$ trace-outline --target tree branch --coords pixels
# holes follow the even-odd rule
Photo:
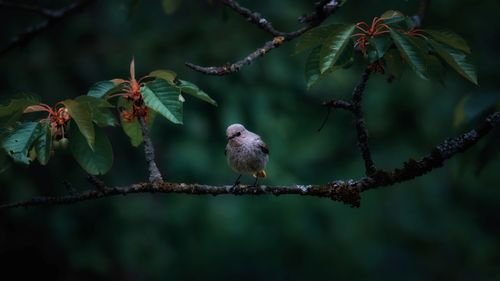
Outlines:
[[[149,174],[149,181],[155,186],[157,186],[164,181],[155,161],[155,154],[149,131],[149,128],[144,118],[140,117],[139,122],[141,127],[144,143],[144,147],[145,157],[148,164]]]
[[[7,6],[10,8],[14,8],[26,10],[32,12],[37,12],[44,15],[47,19],[37,24],[27,28],[20,34],[15,37],[6,45],[0,48],[0,56],[15,48],[26,44],[39,34],[53,26],[57,23],[78,12],[95,0],[81,0],[58,10],[50,10],[28,5],[0,2],[0,6]]]
[[[52,205],[63,205],[100,198],[138,193],[176,193],[196,195],[220,195],[224,194],[241,195],[284,195],[288,194],[321,197],[326,197],[336,201],[339,201],[354,207],[360,207],[360,193],[378,187],[387,186],[406,181],[425,174],[436,168],[443,166],[443,162],[457,154],[463,152],[474,145],[494,128],[500,124],[500,112],[494,112],[487,117],[477,128],[454,138],[450,138],[434,148],[432,152],[417,161],[412,159],[407,160],[403,165],[403,167],[390,172],[379,171],[371,176],[356,180],[335,181],[324,185],[261,186],[241,186],[233,189],[231,185],[223,186],[213,186],[198,184],[172,183],[162,182],[156,187],[150,183],[142,183],[134,184],[124,187],[105,187],[100,190],[89,190],[66,196],[54,196],[40,197],[27,200],[0,205],[0,210],[22,207],[30,207]]]
[[[274,36],[274,39],[265,43],[264,46],[256,50],[244,58],[234,63],[220,66],[213,66],[205,67],[187,62],[185,64],[192,69],[199,72],[210,75],[225,75],[237,72],[245,66],[250,64],[256,59],[262,56],[273,49],[279,46],[286,41],[290,41],[299,36],[310,29],[319,25],[329,16],[335,12],[342,3],[340,0],[323,0],[317,3],[316,6],[315,11],[309,15],[301,18],[301,22],[308,24],[306,26],[292,32],[284,32],[276,30],[270,21],[264,18],[259,14],[250,10],[250,9],[243,7],[233,0],[221,0],[221,2],[246,18],[252,23]]]
[[[364,71],[358,83],[354,89],[352,96],[352,111],[354,115],[357,134],[357,144],[365,163],[365,174],[369,176],[374,173],[375,173],[376,169],[371,156],[368,143],[368,133],[363,115],[361,106],[362,96],[366,86],[366,84],[370,76],[371,71],[368,66]]]
[[[491,114],[476,128],[454,138],[448,138],[442,143],[436,146],[433,150],[418,161],[411,158],[403,163],[403,167],[389,172],[377,171],[377,173],[367,180],[366,184],[362,185],[361,192],[375,187],[392,185],[396,183],[404,182],[423,175],[431,171],[436,168],[442,167],[444,161],[451,158],[457,154],[465,151],[474,145],[494,128],[500,125],[500,110]]]

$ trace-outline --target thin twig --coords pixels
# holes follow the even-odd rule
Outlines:
[[[157,166],[155,159],[155,154],[153,144],[150,135],[148,125],[142,116],[139,120],[143,136],[145,157],[148,164],[149,174],[149,181],[155,186],[164,181],[163,180],[162,176]]]
[[[43,197],[0,205],[0,210],[22,207],[29,207],[53,205],[62,205],[112,196],[140,193],[178,193],[196,195],[220,195],[224,194],[241,195],[283,195],[290,194],[331,198],[333,200],[343,202],[354,207],[358,207],[360,203],[360,193],[374,188],[391,185],[409,180],[427,173],[442,166],[444,161],[466,150],[474,145],[494,128],[500,124],[500,112],[493,112],[477,128],[454,138],[450,138],[434,148],[431,153],[417,161],[411,159],[405,162],[403,167],[390,172],[378,172],[371,177],[367,177],[357,180],[336,181],[322,185],[263,186],[240,186],[234,190],[231,186],[212,186],[199,184],[169,183],[164,182],[155,187],[150,183],[133,184],[125,187],[106,187],[103,191],[89,190],[72,195],[65,196]]]
[[[212,66],[206,67],[187,62],[185,64],[192,69],[199,72],[210,75],[225,75],[237,72],[245,66],[250,64],[256,59],[262,56],[283,43],[294,39],[310,29],[319,25],[329,16],[335,12],[342,3],[340,0],[323,0],[317,3],[316,6],[315,11],[309,15],[301,18],[301,21],[307,24],[306,26],[292,32],[283,32],[275,29],[270,21],[261,16],[259,13],[254,12],[249,9],[242,6],[233,0],[221,0],[221,2],[246,18],[251,22],[255,24],[262,29],[274,36],[273,40],[266,42],[263,47],[259,48],[244,58],[234,63],[230,63],[220,66]]]
[[[371,72],[369,68],[366,68],[363,73],[358,83],[354,89],[352,96],[352,111],[354,115],[357,134],[357,144],[360,151],[364,160],[365,166],[365,174],[369,176],[376,172],[376,169],[372,159],[368,144],[368,133],[363,115],[361,103],[362,103],[362,96],[364,91]]]
[[[89,4],[96,0],[80,0],[82,1],[75,2],[65,7],[58,10],[47,10],[43,13],[49,18],[39,23],[25,29],[22,33],[11,39],[11,41],[4,46],[0,48],[0,56],[15,48],[26,44],[39,34],[53,26],[55,24],[80,11]]]

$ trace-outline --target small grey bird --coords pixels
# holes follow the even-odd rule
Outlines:
[[[244,125],[238,124],[232,124],[227,128],[226,133],[228,143],[225,150],[225,154],[227,158],[228,164],[233,170],[240,174],[234,183],[233,187],[239,184],[242,174],[251,174],[255,179],[253,186],[256,186],[258,178],[266,178],[266,173],[264,170],[269,158],[269,151],[267,146],[258,135],[245,129]]]

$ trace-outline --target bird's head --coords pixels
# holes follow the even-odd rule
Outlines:
[[[233,140],[233,139],[241,137],[245,132],[246,130],[244,126],[240,124],[233,124],[229,126],[226,131],[226,136],[228,140]]]

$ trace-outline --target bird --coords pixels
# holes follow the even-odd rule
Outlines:
[[[264,169],[269,159],[269,150],[266,144],[262,140],[260,136],[248,130],[242,124],[233,124],[227,127],[226,135],[228,142],[225,151],[228,164],[233,170],[239,174],[233,186],[233,188],[240,184],[240,179],[243,174],[251,174],[255,179],[253,186],[256,186],[259,178],[265,178],[267,175]]]

